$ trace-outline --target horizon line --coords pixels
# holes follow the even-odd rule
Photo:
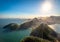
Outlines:
[[[14,18],[10,17],[0,17],[0,19],[31,19],[35,18],[46,17],[56,16],[60,16],[60,15],[53,15],[49,16],[44,16],[32,17],[33,18],[27,17],[29,18],[23,17],[24,18],[16,17],[12,17]]]

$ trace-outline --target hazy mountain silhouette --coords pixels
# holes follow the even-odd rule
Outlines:
[[[15,23],[11,23],[3,27],[5,29],[16,30],[22,30],[20,29],[24,30],[22,29],[34,28],[35,27],[36,28],[39,24],[39,20],[36,18],[34,18],[34,19],[24,23],[19,25]]]
[[[33,20],[26,22],[20,25],[19,29],[22,29],[33,28],[39,25],[39,20],[36,18],[33,19]]]

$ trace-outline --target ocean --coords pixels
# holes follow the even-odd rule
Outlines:
[[[18,31],[6,32],[2,32],[4,31],[3,27],[8,24],[10,23],[14,23],[21,24],[25,22],[26,21],[28,20],[24,19],[0,19],[0,42],[20,42],[20,40],[30,35],[30,34],[32,30],[31,29],[27,29]],[[54,24],[56,25],[51,25],[51,26],[56,32],[60,33],[60,24]]]
[[[2,32],[4,31],[3,27],[8,24],[10,23],[14,23],[21,24],[25,22],[27,20],[23,19],[0,19],[0,42],[20,42],[21,39],[27,36],[29,36],[29,35],[31,31],[31,29],[22,30],[18,31],[6,32]]]

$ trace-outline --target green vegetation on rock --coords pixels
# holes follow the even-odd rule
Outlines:
[[[15,23],[11,23],[5,26],[4,27],[4,28],[12,30],[15,30],[19,28],[19,25]]]
[[[37,29],[32,30],[31,34],[29,35],[31,36],[38,37],[44,39],[51,41],[53,41],[57,40],[57,33],[46,24],[42,23],[43,24],[39,24],[41,25],[36,28]]]
[[[20,41],[21,42],[50,42],[50,41],[43,39],[37,37],[29,36],[31,37],[27,37]]]

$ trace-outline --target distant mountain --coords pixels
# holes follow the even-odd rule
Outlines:
[[[36,18],[33,19],[33,20],[26,22],[20,25],[19,29],[23,29],[32,28],[36,28],[40,23],[38,19]]]
[[[50,41],[54,41],[57,40],[57,33],[46,24],[42,23],[43,24],[39,24],[41,25],[39,26],[31,32],[30,36],[32,36],[42,38]]]
[[[59,23],[60,21],[58,21],[60,17],[56,16],[58,17],[54,16],[49,16],[51,17],[44,17],[31,19],[27,19],[29,20],[19,25],[20,26],[16,28],[17,30],[30,28],[36,29],[34,28],[38,27],[41,23],[45,23],[49,25],[57,23]],[[3,27],[8,28],[9,26],[9,28],[13,27],[11,26],[12,24],[11,23]],[[15,28],[14,25],[13,28]],[[19,24],[14,24],[17,25]]]
[[[60,16],[50,16],[51,19],[52,17],[52,19],[56,24],[60,24]]]
[[[5,29],[16,30],[26,29],[31,28],[37,28],[35,27],[39,26],[40,23],[38,19],[36,18],[33,19],[27,22],[23,22],[25,23],[19,25],[15,23],[11,23],[3,27]]]
[[[51,16],[49,17],[39,17],[38,19],[42,21],[40,22],[44,22],[48,24],[48,25],[55,24],[60,24],[60,16]]]
[[[19,25],[15,23],[11,23],[3,27],[4,29],[9,30],[17,30],[19,27]]]

